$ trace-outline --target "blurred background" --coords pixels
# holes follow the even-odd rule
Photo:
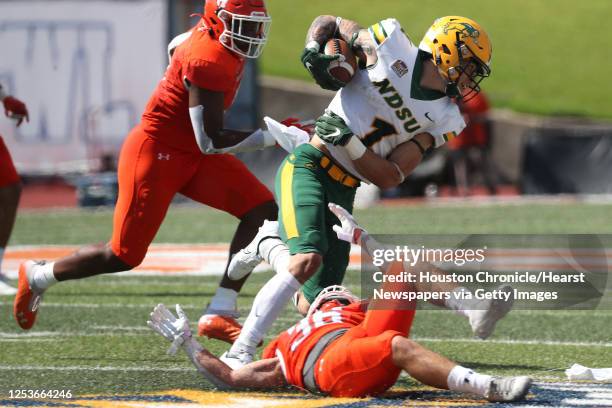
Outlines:
[[[390,0],[378,3],[361,0],[266,1],[273,20],[270,39],[262,58],[249,66],[236,103],[227,114],[227,127],[247,129],[262,125],[263,114],[280,120],[293,115],[303,120],[315,119],[328,104],[333,94],[319,89],[309,78],[299,59],[308,25],[316,15],[328,13],[354,19],[365,27],[390,16],[398,19],[415,44],[437,16],[457,14],[472,17],[487,30],[494,44],[492,76],[483,83],[484,95],[462,109],[470,126],[456,142],[434,152],[399,188],[384,192],[368,186],[360,190],[359,205],[369,206],[381,199],[434,200],[473,198],[492,200],[562,194],[606,200],[612,189],[612,99],[605,81],[612,68],[612,60],[604,55],[612,40],[601,33],[601,16],[612,15],[612,3],[606,0],[573,1],[555,0],[553,9],[548,0],[429,2]],[[124,137],[139,120],[145,104],[167,65],[166,44],[176,35],[189,29],[199,18],[189,16],[202,11],[203,1],[184,0],[0,1],[0,83],[29,107],[30,122],[17,129],[9,119],[0,119],[0,130],[25,184],[20,207],[64,207],[113,205],[116,193],[115,162]],[[269,187],[284,151],[270,150],[241,157]]]

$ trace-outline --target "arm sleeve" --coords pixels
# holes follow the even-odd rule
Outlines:
[[[401,26],[397,20],[392,18],[389,18],[374,24],[367,29],[377,47],[381,45],[397,30],[401,30]]]

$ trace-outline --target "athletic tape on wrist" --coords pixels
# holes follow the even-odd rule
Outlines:
[[[317,52],[319,52],[321,47],[321,46],[317,41],[313,40],[312,40],[307,43],[305,48],[308,49],[313,49]]]
[[[356,160],[362,157],[365,153],[367,149],[363,143],[362,143],[358,137],[352,136],[348,143],[344,146],[351,160]]]

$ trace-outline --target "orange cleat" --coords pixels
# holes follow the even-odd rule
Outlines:
[[[36,290],[31,288],[28,277],[29,273],[36,262],[29,260],[24,262],[20,265],[17,292],[14,302],[13,314],[16,321],[22,329],[27,330],[31,328],[35,322],[38,308],[42,297],[43,291]]]
[[[205,336],[212,339],[217,339],[232,344],[239,337],[242,327],[237,321],[236,319],[230,316],[225,316],[213,314],[205,314],[199,319],[198,326],[198,336]]]

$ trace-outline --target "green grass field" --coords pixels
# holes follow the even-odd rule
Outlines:
[[[167,343],[147,328],[145,322],[155,303],[182,304],[194,324],[199,317],[203,307],[214,293],[218,277],[170,276],[104,276],[57,285],[46,294],[40,310],[38,322],[31,332],[22,333],[12,319],[12,298],[0,298],[0,406],[10,406],[16,401],[7,399],[11,389],[56,389],[71,390],[73,395],[104,394],[136,394],[177,389],[209,390],[211,385],[198,375],[184,356],[170,357],[165,354]],[[473,368],[497,374],[529,374],[541,381],[563,380],[563,370],[575,362],[594,367],[612,367],[611,343],[612,311],[514,311],[503,320],[489,341],[472,341],[467,321],[447,311],[426,309],[419,311],[412,330],[413,337],[432,349]],[[357,216],[371,232],[384,233],[464,232],[527,233],[611,233],[610,216],[612,205],[568,205],[486,206],[472,208],[460,206],[437,206],[383,207],[357,212]],[[74,244],[100,241],[110,233],[110,212],[69,210],[53,212],[23,212],[19,216],[11,244]],[[176,207],[171,210],[156,242],[228,242],[236,223],[232,218],[214,211],[197,207]],[[253,297],[271,274],[253,274],[240,296],[239,307],[243,316],[247,314]],[[297,321],[298,316],[290,306],[276,323],[268,339]],[[227,344],[205,340],[204,345],[217,355],[227,349]],[[347,285],[356,289],[359,283],[358,274],[348,272]],[[417,383],[404,376],[398,384],[399,388],[414,387]],[[233,394],[215,393],[216,399]],[[230,404],[225,399],[216,402]]]
[[[268,6],[273,18],[270,41],[264,53],[262,67],[265,74],[308,79],[308,75],[299,60],[307,30],[313,18],[321,14],[341,15],[367,26],[387,17],[396,17],[414,42],[418,43],[426,30],[436,17],[447,15],[465,15],[481,23],[493,40],[493,75],[484,82],[484,88],[490,95],[495,106],[509,108],[520,111],[551,115],[561,114],[581,115],[611,119],[608,91],[599,84],[612,69],[612,60],[601,54],[609,47],[609,37],[601,30],[601,16],[612,15],[612,3],[606,0],[593,0],[578,2],[570,0],[519,0],[497,1],[475,0],[467,2],[420,2],[412,0],[387,0],[383,2],[352,0],[295,2],[282,0],[268,0]]]

